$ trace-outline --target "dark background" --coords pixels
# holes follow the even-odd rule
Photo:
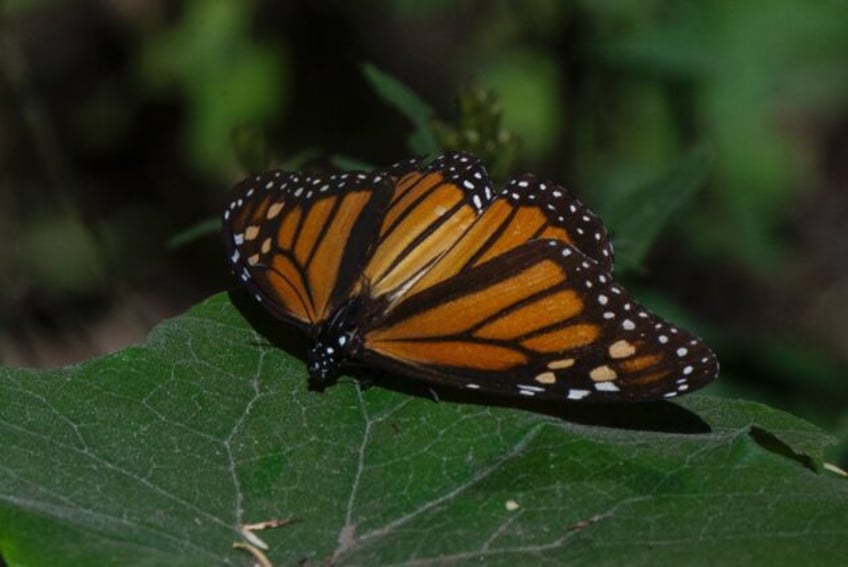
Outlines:
[[[617,272],[638,297],[657,311],[704,336],[722,361],[722,378],[707,392],[757,400],[797,413],[848,440],[848,56],[848,3],[793,0],[735,2],[633,1],[409,1],[327,2],[108,0],[94,1],[6,0],[0,23],[0,361],[11,366],[53,367],[78,362],[143,339],[152,325],[233,284],[226,274],[216,221],[231,185],[246,173],[233,133],[247,131],[247,156],[256,155],[257,140],[267,143],[270,163],[327,170],[353,160],[377,166],[411,156],[412,122],[372,89],[361,68],[369,62],[415,91],[442,122],[440,140],[469,145],[461,100],[484,86],[497,100],[503,116],[486,157],[507,173],[530,171],[562,182],[606,218],[617,246],[628,220],[616,203],[660,204],[668,195],[654,190],[671,171],[689,172],[692,149],[711,155],[700,189],[663,224],[647,255],[632,257]],[[845,464],[848,443],[833,456]]]

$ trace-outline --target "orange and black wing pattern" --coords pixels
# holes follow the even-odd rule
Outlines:
[[[333,381],[345,366],[362,363],[421,379],[462,388],[515,396],[570,400],[610,400],[633,401],[671,398],[708,384],[718,373],[717,359],[703,342],[657,317],[634,301],[612,277],[613,250],[602,221],[560,185],[528,174],[514,178],[496,192],[479,160],[465,153],[448,153],[421,167],[412,159],[382,171],[316,178],[273,172],[240,183],[225,214],[226,236],[232,269],[274,315],[308,330],[314,341],[309,357],[310,382],[321,387]]]
[[[599,264],[571,245],[557,240],[533,240],[482,263],[468,267],[398,304],[364,333],[365,360],[368,364],[463,388],[519,396],[569,400],[634,401],[670,398],[705,385],[717,375],[717,362],[711,351],[698,339],[655,316],[634,301]]]
[[[595,261],[605,271],[612,271],[613,249],[604,226],[598,217],[562,187],[552,182],[540,179],[529,173],[510,180],[495,198],[487,200],[472,224],[452,242],[450,247],[407,291],[398,301],[405,301],[424,289],[468,269],[485,263],[532,240],[553,239],[575,247]],[[476,182],[488,186],[488,180],[483,169],[482,179],[475,178]],[[467,188],[466,180],[461,180],[456,186]]]
[[[412,284],[422,277],[467,231],[494,198],[494,193],[485,170],[477,157],[456,153],[439,156],[424,168],[416,169],[414,162],[405,162],[403,168],[395,165],[388,173],[395,181],[391,200],[380,222],[375,245],[363,272],[363,281],[369,285],[368,293],[375,298],[395,298],[404,294]]]
[[[373,246],[375,229],[392,194],[391,178],[385,173],[349,173],[320,178],[282,171],[272,171],[244,180],[236,186],[224,214],[224,237],[231,269],[265,307],[278,318],[305,329],[325,321],[339,304],[343,303],[359,279],[365,262]]]

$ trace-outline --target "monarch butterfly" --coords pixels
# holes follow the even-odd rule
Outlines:
[[[632,401],[671,398],[705,385],[717,376],[718,362],[706,344],[654,315],[634,301],[612,277],[613,251],[601,220],[559,185],[528,174],[511,179],[501,190],[495,191],[480,160],[465,153],[446,153],[425,166],[412,159],[380,171],[313,177],[282,171],[268,172],[239,182],[224,213],[225,240],[232,271],[273,316],[309,334],[311,342],[308,358],[309,383],[320,390],[334,382],[345,367],[363,364],[434,383],[507,395],[572,400]]]

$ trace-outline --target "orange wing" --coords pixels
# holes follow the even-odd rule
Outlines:
[[[551,182],[527,174],[510,180],[502,191],[444,255],[396,301],[402,302],[426,289],[463,271],[491,260],[532,240],[552,239],[574,246],[594,260],[606,271],[611,271],[613,254],[605,226],[596,216],[563,188]]]
[[[438,156],[430,165],[420,170],[414,160],[397,164],[383,172],[345,174],[322,178],[275,171],[247,179],[237,186],[225,214],[225,239],[232,269],[276,316],[304,327],[324,321],[345,298],[366,292],[373,298],[388,298],[390,302],[403,297],[414,287],[416,292],[453,274],[444,268],[463,265],[453,256],[441,262],[448,250],[468,250],[462,243],[482,242],[467,265],[476,265],[534,238],[554,238],[574,244],[608,266],[613,256],[601,222],[561,187],[527,175],[511,180],[496,201],[487,173],[478,158],[460,152]],[[438,263],[442,269],[431,269]]]
[[[717,373],[717,362],[711,351],[699,340],[659,319],[632,300],[600,265],[573,246],[558,240],[542,239],[521,244],[487,260],[467,263],[452,275],[396,303],[382,318],[373,320],[364,332],[365,362],[439,382],[505,394],[576,400],[581,399],[641,400],[672,397],[710,382]],[[460,244],[449,252],[458,256]]]
[[[489,178],[479,159],[463,153],[449,153],[438,157],[422,171],[414,169],[414,162],[406,162],[407,173],[398,176],[392,200],[381,224],[379,240],[363,274],[373,298],[384,296],[393,301],[418,292],[470,266],[477,265],[533,239],[550,238],[574,245],[597,261],[607,270],[611,270],[613,255],[605,227],[599,219],[561,186],[528,174],[510,180],[495,199]]]
[[[379,235],[373,253],[362,274],[372,297],[392,297],[401,293],[421,277],[446,250],[458,241],[494,197],[485,169],[477,158],[463,154],[445,154],[437,158],[427,167],[420,171],[415,169],[397,177],[391,201],[380,224]]]
[[[303,328],[324,321],[349,294],[357,282],[377,236],[376,228],[392,194],[390,180],[385,173],[353,173],[316,178],[278,171],[273,171],[246,180],[237,185],[224,215],[225,237],[231,268],[275,316]]]

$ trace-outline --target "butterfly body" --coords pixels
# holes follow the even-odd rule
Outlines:
[[[601,221],[559,185],[527,175],[511,179],[501,191],[494,191],[479,160],[464,154],[445,154],[424,168],[408,161],[383,171],[316,178],[278,171],[250,178],[238,185],[225,212],[225,240],[232,270],[273,316],[307,333],[312,341],[307,366],[311,384],[319,389],[331,384],[348,365],[364,365],[443,385],[515,396],[573,400],[647,400],[673,397],[709,383],[717,373],[717,360],[705,344],[640,307],[612,278],[612,249]]]

